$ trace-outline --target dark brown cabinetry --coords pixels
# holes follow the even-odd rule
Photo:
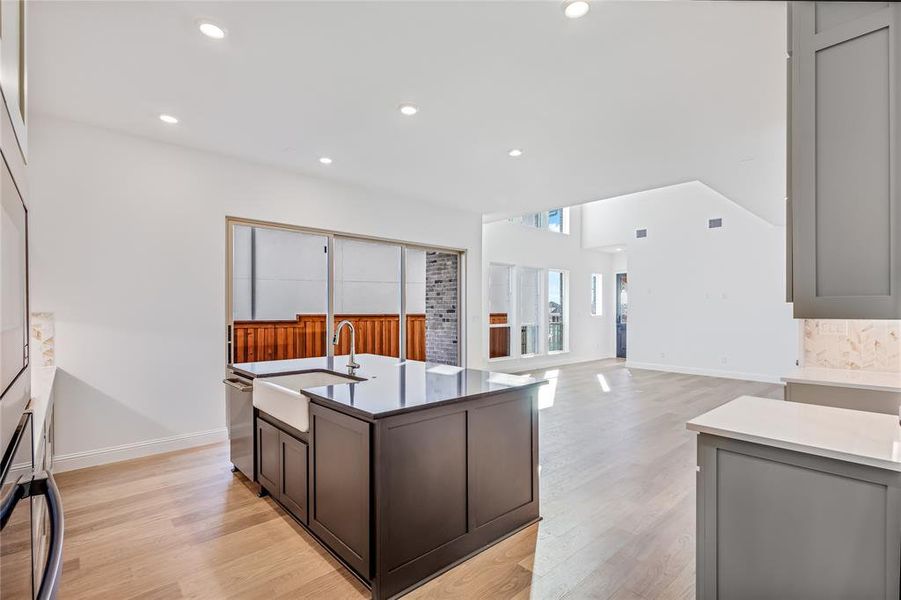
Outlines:
[[[279,493],[281,503],[303,523],[307,523],[308,513],[308,449],[307,444],[284,432],[280,432],[281,478]]]
[[[371,576],[370,549],[370,424],[366,422],[311,403],[310,410],[310,424],[313,449],[311,460],[311,513],[309,521],[310,529],[362,577],[368,580]]]
[[[409,409],[374,413],[318,396],[311,395],[309,432],[304,434],[260,411],[256,419],[256,467],[259,483],[337,558],[371,588],[373,599],[392,598],[416,587],[459,562],[539,519],[537,381],[517,388],[497,390]]]
[[[264,420],[257,417],[257,469],[258,483],[287,509],[299,521],[306,524],[308,517],[308,444]]]

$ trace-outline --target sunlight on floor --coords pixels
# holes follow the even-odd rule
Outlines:
[[[604,375],[599,373],[597,374],[597,378],[603,392],[608,393],[612,390],[611,389]]]
[[[538,400],[539,410],[551,407],[553,406],[556,393],[557,380],[559,375],[559,370],[557,369],[545,371],[543,378],[549,382],[539,388],[539,396]]]

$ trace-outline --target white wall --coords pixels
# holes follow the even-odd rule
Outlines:
[[[466,249],[468,326],[467,360],[474,365],[481,360],[481,217],[476,214],[440,208],[382,192],[348,186],[48,117],[34,116],[31,127],[30,208],[32,310],[56,313],[56,361],[62,372],[58,378],[56,448],[64,467],[95,463],[205,441],[224,434],[224,359],[226,215],[237,216]]]
[[[629,278],[628,362],[630,366],[775,381],[792,368],[798,355],[798,327],[785,300],[785,227],[771,225],[697,181],[586,204],[583,208],[583,243],[590,247],[625,246]],[[707,218],[723,217],[723,229],[707,229]],[[648,238],[635,239],[635,229],[648,228]]]
[[[486,363],[489,369],[497,371],[518,371],[610,357],[615,354],[615,342],[613,322],[615,285],[612,254],[584,249],[581,242],[582,228],[582,208],[577,206],[570,209],[570,234],[566,235],[536,229],[504,221],[499,221],[485,224],[483,230],[484,287],[488,289],[488,264],[499,263],[568,271],[569,313],[569,352],[516,359],[495,359],[487,362],[488,336],[487,316],[489,294],[500,307],[503,302],[504,291],[495,286],[486,295],[482,311],[485,316],[482,326],[483,345],[486,353]],[[603,316],[591,316],[590,311],[591,273],[601,273],[603,277]],[[513,334],[514,344],[518,343],[519,337]]]

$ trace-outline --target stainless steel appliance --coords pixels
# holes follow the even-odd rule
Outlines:
[[[32,412],[24,412],[10,440],[4,439],[4,451],[0,465],[0,598],[49,600],[56,598],[62,570],[62,557],[64,524],[61,500],[57,486],[51,473],[34,471]],[[44,550],[39,543],[40,533],[45,527],[39,515],[44,515],[48,522],[48,542]],[[44,503],[45,509],[37,510],[40,501]]]
[[[226,386],[226,406],[230,454],[233,469],[242,472],[250,481],[255,481],[254,460],[254,412],[252,398],[253,385],[251,380],[229,370],[227,377],[223,381]]]
[[[28,407],[31,394],[28,343],[28,274],[27,211],[4,158],[0,167],[0,439],[0,597],[4,600],[52,599],[56,596],[62,569],[63,515],[59,493],[51,473],[41,471],[46,463],[46,445],[34,443],[35,438],[43,440],[45,423],[33,423],[33,414]],[[44,450],[38,458],[39,470],[35,468],[35,448],[42,446]]]

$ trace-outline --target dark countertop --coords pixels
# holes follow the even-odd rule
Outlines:
[[[355,358],[361,366],[354,375],[364,381],[305,389],[301,391],[315,402],[343,412],[368,419],[376,419],[473,398],[495,394],[514,389],[544,384],[541,379],[414,361],[399,362],[396,358],[360,353]],[[336,356],[234,364],[230,366],[235,372],[250,378],[314,372],[329,372],[347,377],[348,356]]]

